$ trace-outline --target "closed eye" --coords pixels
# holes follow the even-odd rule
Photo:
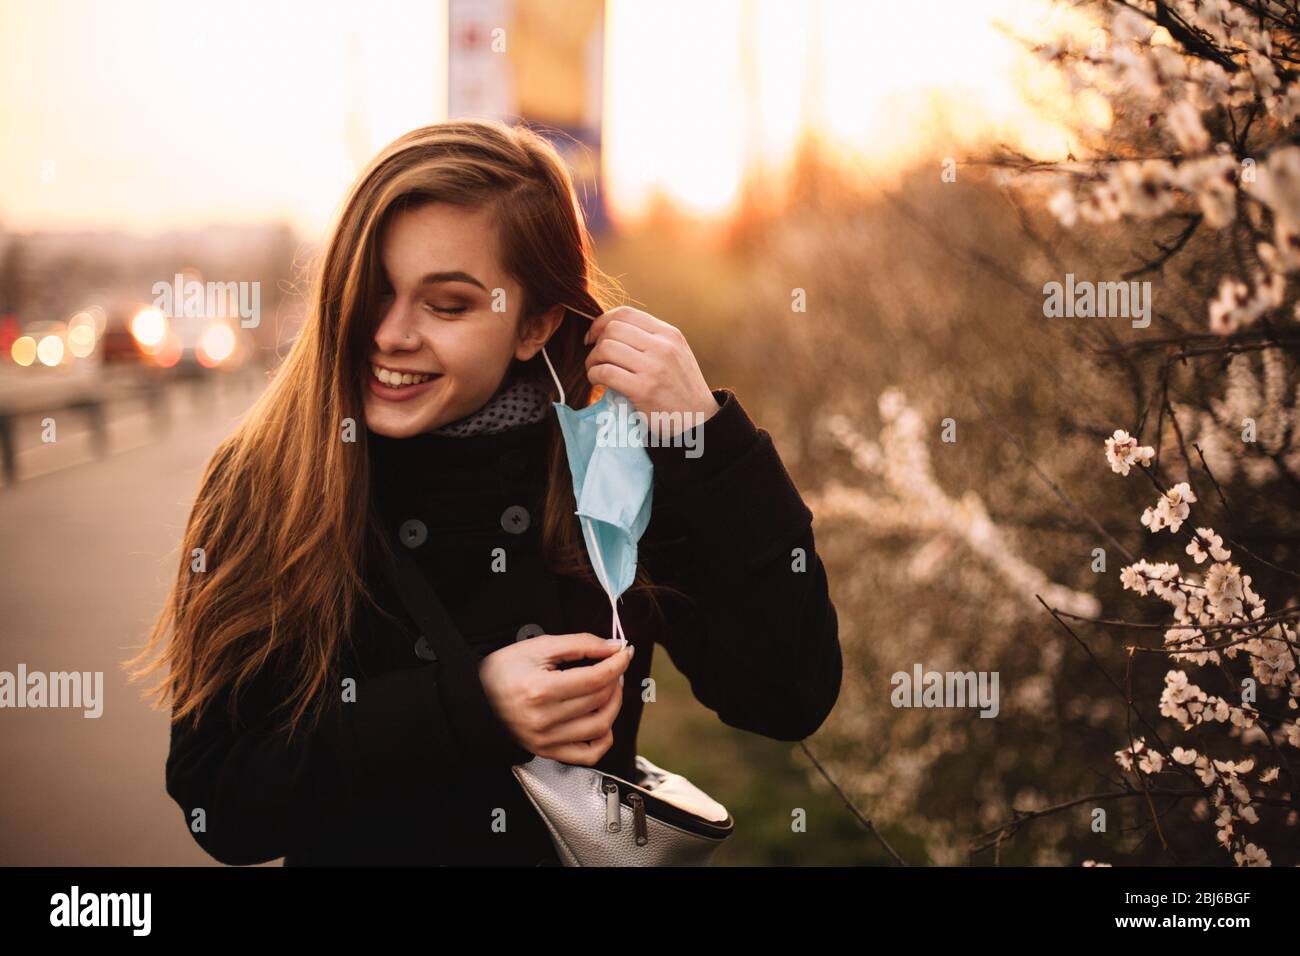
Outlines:
[[[468,307],[464,306],[454,307],[441,307],[428,303],[423,303],[424,307],[428,310],[435,313],[456,315],[461,314],[467,311]]]

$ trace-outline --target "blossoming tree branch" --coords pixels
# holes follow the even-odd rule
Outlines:
[[[1157,236],[1122,278],[1164,275],[1195,249],[1206,297],[1167,303],[1160,323],[1100,351],[1131,370],[1146,404],[1136,422],[1119,422],[1095,460],[1136,508],[1130,544],[1141,539],[1148,554],[1118,570],[1124,590],[1166,603],[1167,624],[1153,625],[1133,617],[1090,619],[1045,600],[1055,619],[1082,644],[1071,618],[1132,633],[1125,684],[1111,680],[1130,713],[1130,732],[1114,759],[1127,778],[1118,789],[1024,814],[980,836],[976,849],[1002,842],[1031,820],[1093,799],[1136,798],[1150,807],[1149,823],[1162,843],[1161,816],[1180,805],[1212,825],[1217,842],[1238,865],[1270,865],[1269,848],[1253,833],[1294,833],[1300,808],[1300,736],[1296,582],[1293,528],[1265,525],[1276,501],[1300,502],[1300,388],[1295,384],[1300,308],[1287,283],[1300,267],[1300,146],[1295,145],[1300,103],[1300,11],[1294,3],[1211,0],[1137,0],[1094,4],[1099,28],[1069,32],[1034,47],[1076,93],[1104,98],[1119,123],[1088,155],[1045,164],[1014,156],[1002,159],[1017,187],[1039,195],[1060,224],[1085,243],[1111,242],[1120,231]],[[1138,696],[1156,689],[1131,686],[1131,660],[1147,652],[1165,655],[1170,663],[1159,698],[1160,727],[1145,718]],[[1255,584],[1262,575],[1278,590],[1267,596]],[[1144,639],[1155,626],[1163,633],[1158,647]]]

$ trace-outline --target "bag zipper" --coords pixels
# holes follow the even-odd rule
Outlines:
[[[617,784],[610,777],[605,777],[602,784],[606,797],[606,812],[607,832],[621,832],[621,823],[619,811],[619,794]]]
[[[602,779],[602,789],[606,796],[606,821],[608,833],[621,831],[620,804],[625,802],[633,811],[636,844],[643,847],[648,841],[647,817],[652,807],[655,816],[696,836],[719,840],[731,834],[734,825],[730,817],[724,822],[706,821],[650,794],[642,794],[639,788],[613,775],[604,775]]]
[[[641,794],[635,792],[628,795],[628,801],[633,806],[635,842],[637,846],[644,846],[648,841],[648,835],[645,814],[645,801]]]

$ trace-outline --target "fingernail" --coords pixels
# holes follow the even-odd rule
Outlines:
[[[621,673],[619,676],[619,682],[620,686],[624,686],[624,677]]]
[[[629,659],[631,659],[635,652],[635,646],[629,644],[628,649]]]

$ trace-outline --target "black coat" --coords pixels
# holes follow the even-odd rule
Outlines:
[[[389,580],[371,580],[384,607],[400,617],[397,626],[366,609],[339,672],[356,678],[357,695],[309,736],[297,735],[290,747],[261,720],[282,689],[268,667],[241,699],[241,724],[228,724],[222,696],[197,726],[174,724],[165,785],[190,822],[202,807],[207,828],[191,835],[216,860],[237,866],[285,858],[285,865],[336,864],[536,865],[558,863],[547,831],[508,768],[533,757],[514,740],[488,703],[475,668],[431,657]],[[683,447],[649,447],[655,470],[651,521],[639,545],[639,559],[656,582],[676,586],[693,600],[662,598],[667,624],[661,625],[642,595],[626,592],[619,617],[637,652],[629,666],[611,748],[596,766],[631,779],[642,710],[642,680],[650,673],[654,644],[662,644],[700,701],[731,726],[780,740],[799,741],[818,729],[836,702],[843,676],[836,615],[811,529],[811,517],[765,430],[756,427],[731,390],[717,389],[721,410],[703,425],[703,455],[691,459]],[[467,662],[536,633],[611,633],[608,596],[592,584],[551,573],[541,563],[540,526],[549,417],[495,434],[460,437],[425,435],[400,441],[371,434],[374,501],[391,534],[412,551],[473,650]],[[646,754],[652,761],[673,767],[669,756]]]

